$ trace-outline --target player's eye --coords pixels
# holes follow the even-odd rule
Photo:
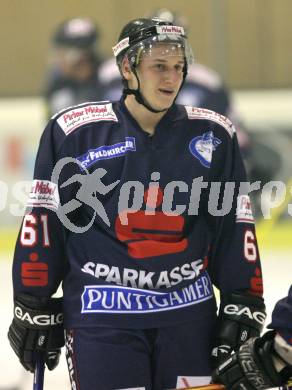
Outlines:
[[[156,64],[154,65],[156,66],[154,66],[156,70],[161,71],[165,71],[166,70],[166,66],[164,64],[158,63]]]
[[[179,64],[175,65],[175,70],[178,72],[182,72],[183,70],[183,65]]]

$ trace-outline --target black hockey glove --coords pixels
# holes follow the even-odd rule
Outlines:
[[[25,369],[34,372],[36,361],[36,352],[43,352],[45,362],[50,371],[58,365],[61,348],[64,344],[63,318],[62,309],[62,298],[39,298],[24,294],[21,294],[14,299],[14,318],[9,328],[8,335],[9,340],[12,347]]]
[[[263,328],[263,325],[266,317],[265,306],[263,298],[250,295],[251,294],[242,294],[233,293],[221,296],[221,303],[216,327],[214,345],[211,358],[213,367],[214,369],[232,353],[232,351],[237,351],[242,344],[251,337],[258,337]]]
[[[275,362],[274,357],[277,355],[274,349],[274,341],[275,331],[270,331],[260,338],[251,338],[240,347],[240,349],[219,366],[212,375],[212,383],[222,383],[229,390],[261,390],[281,386],[287,384],[289,376],[291,376],[292,370],[290,366],[284,364],[283,368],[278,373],[275,367]]]

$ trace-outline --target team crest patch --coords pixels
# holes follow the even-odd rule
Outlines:
[[[117,143],[113,145],[104,145],[94,149],[89,150],[84,154],[76,158],[81,164],[83,168],[88,168],[93,165],[97,162],[101,160],[110,159],[120,157],[125,155],[131,151],[136,151],[135,138],[133,137],[126,137],[124,142]]]
[[[215,137],[212,131],[210,131],[205,133],[201,136],[196,137],[191,140],[189,144],[189,149],[192,155],[197,158],[204,167],[209,168],[211,164],[213,151],[223,142],[219,138]]]

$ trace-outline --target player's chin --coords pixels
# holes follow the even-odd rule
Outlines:
[[[169,97],[160,98],[159,100],[157,100],[155,105],[157,110],[161,110],[168,109],[172,106],[175,100],[175,95],[171,96],[167,96]]]

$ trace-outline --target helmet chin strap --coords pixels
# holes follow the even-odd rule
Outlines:
[[[127,88],[123,90],[123,96],[130,95],[130,94],[134,95],[137,102],[145,107],[145,108],[154,113],[159,113],[164,112],[168,110],[168,108],[160,110],[157,110],[152,107],[145,99],[141,93],[139,89],[135,90]]]
[[[141,93],[140,90],[140,81],[139,79],[135,68],[132,68],[133,72],[136,78],[138,83],[138,87],[136,90],[128,88],[128,81],[124,80],[127,87],[123,89],[123,96],[125,97],[130,94],[134,95],[137,102],[142,105],[151,112],[156,113],[160,113],[165,112],[170,108],[166,108],[161,110],[157,110],[152,107],[147,101]],[[184,73],[184,77],[180,88],[173,102],[173,105],[181,89],[185,79],[186,75]]]

